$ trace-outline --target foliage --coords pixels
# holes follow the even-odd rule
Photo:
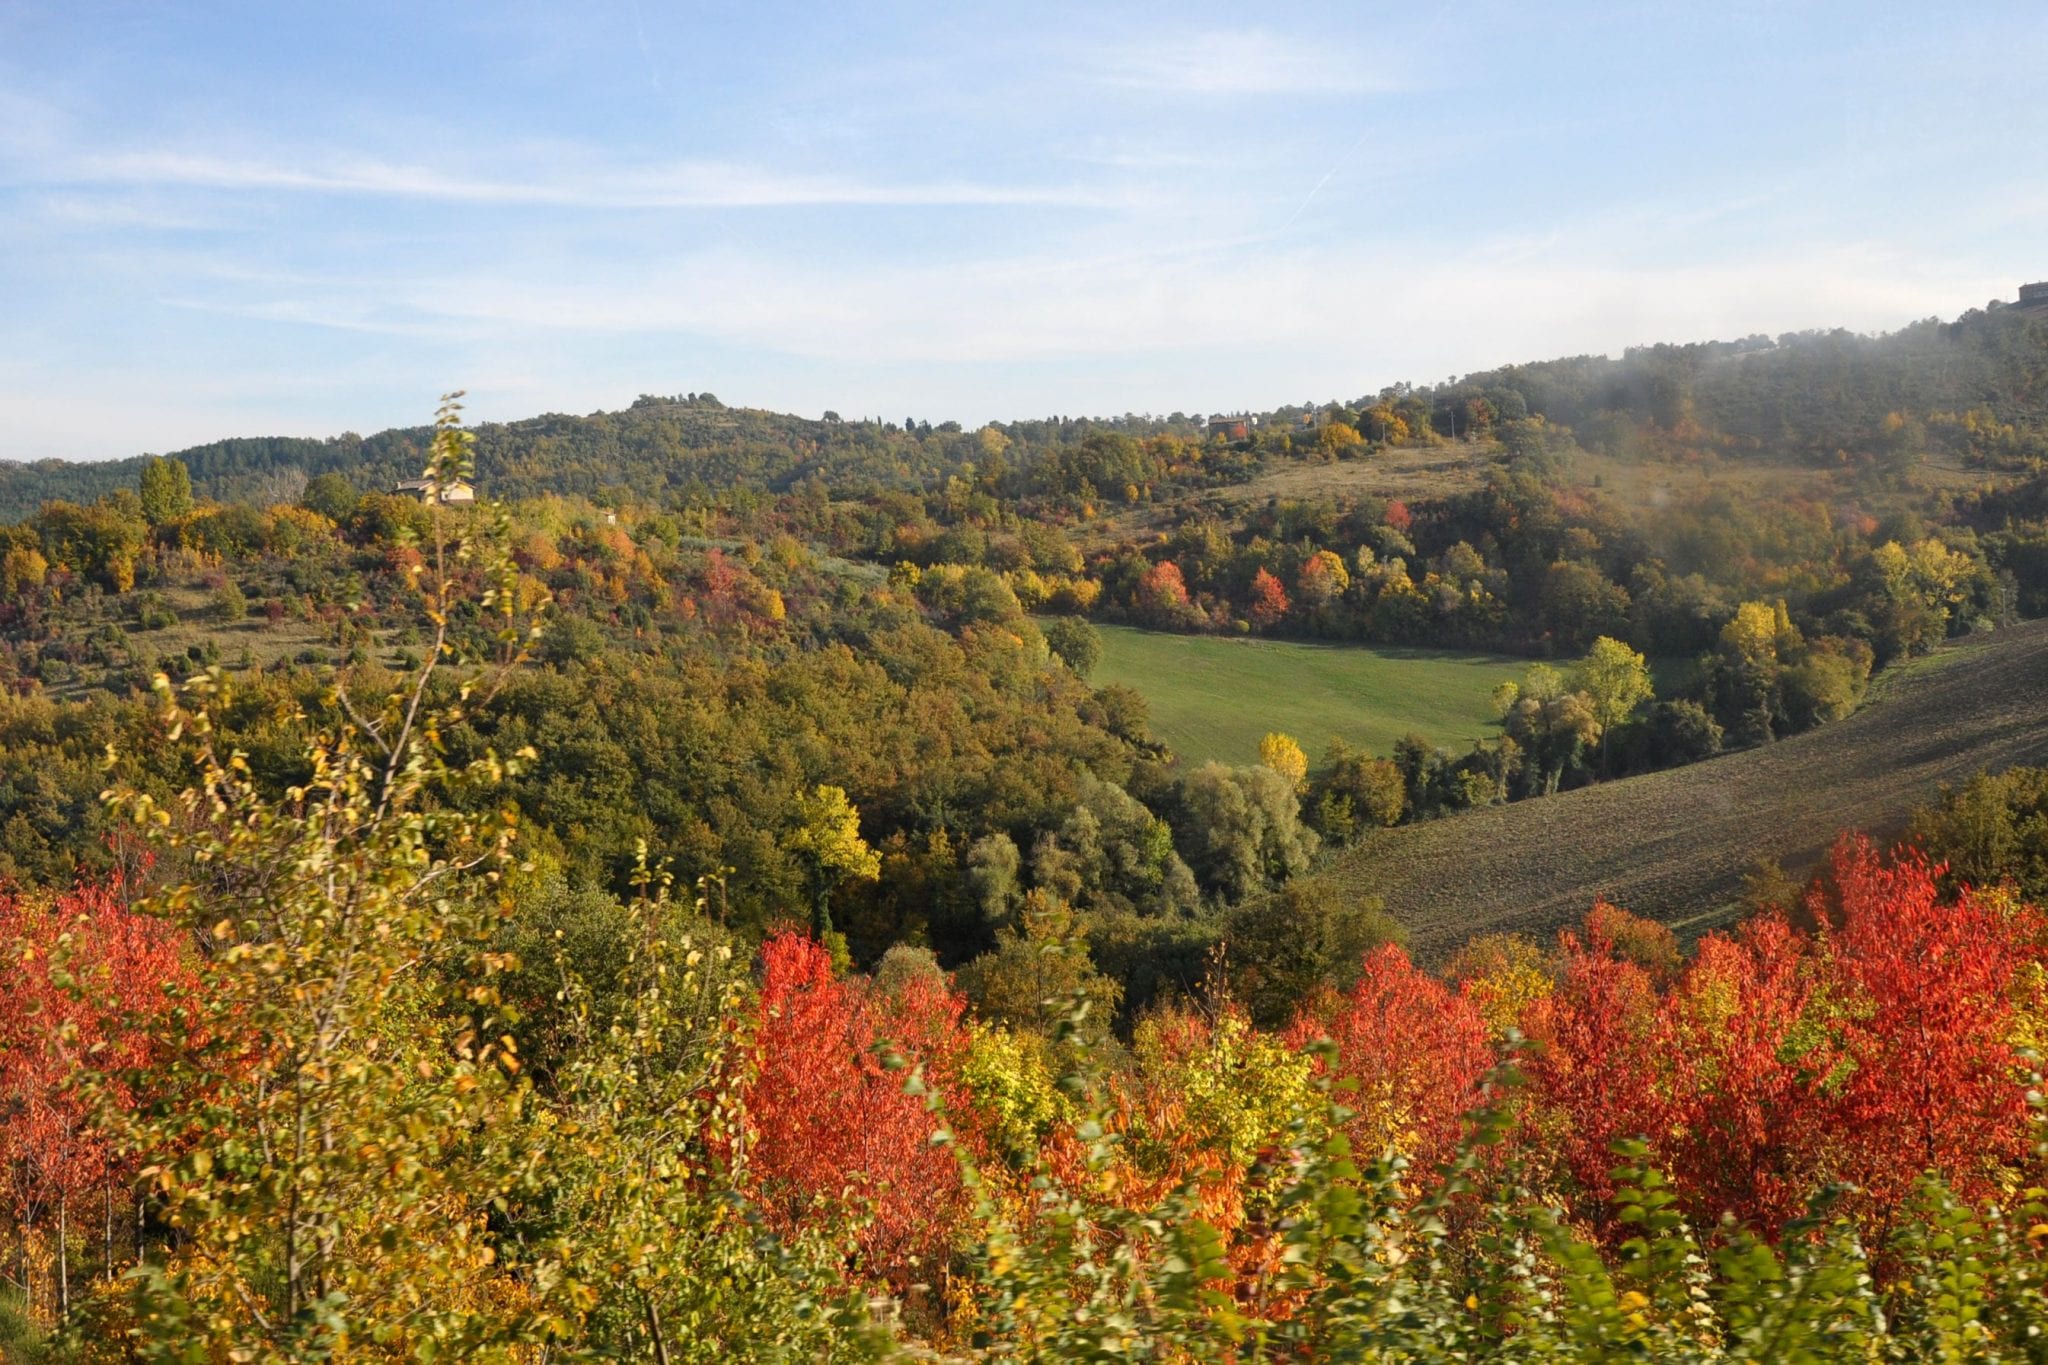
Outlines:
[[[457,558],[490,571],[486,546],[472,539],[437,551],[428,616],[435,629],[432,660],[364,713],[343,683],[303,754],[307,780],[277,802],[260,792],[244,754],[221,748],[213,715],[233,705],[217,675],[195,683],[181,700],[160,680],[170,738],[194,737],[199,781],[170,809],[137,792],[121,798],[135,822],[188,874],[152,895],[153,910],[211,944],[197,988],[199,1046],[162,1075],[178,1102],[139,1111],[127,1142],[150,1163],[141,1172],[179,1241],[163,1261],[146,1263],[131,1331],[139,1340],[219,1351],[327,1353],[354,1341],[396,1349],[490,1351],[535,1330],[525,1312],[505,1312],[483,1292],[496,1255],[483,1235],[488,1213],[528,1176],[517,1059],[495,1018],[492,959],[482,950],[495,914],[489,887],[505,862],[512,828],[503,818],[471,818],[433,796],[500,780],[506,763],[490,756],[452,768],[439,741],[475,687],[442,700],[432,687],[449,638]],[[452,403],[443,409],[430,477],[454,478],[469,460]],[[499,593],[502,648],[514,658],[521,642],[509,598]]]
[[[1402,929],[1373,901],[1353,902],[1320,878],[1305,878],[1238,908],[1225,923],[1223,962],[1230,990],[1260,1025],[1275,1028],[1285,1025],[1305,1002],[1331,986],[1348,989],[1368,951],[1401,939]]]
[[[1213,761],[1190,774],[1183,784],[1182,800],[1187,816],[1182,853],[1206,887],[1234,901],[1271,889],[1306,870],[1318,840],[1314,832],[1300,822],[1298,801],[1291,782],[1267,766],[1232,769]]]
[[[193,503],[191,479],[187,466],[177,459],[153,458],[143,465],[139,480],[139,498],[143,514],[151,526],[160,527],[186,516],[192,509]]]
[[[830,784],[820,784],[799,799],[794,813],[798,824],[788,839],[788,847],[811,865],[814,890],[814,931],[821,936],[831,931],[829,900],[833,890],[843,881],[875,880],[881,873],[880,859],[859,834],[859,813],[848,800],[845,790]]]
[[[1476,941],[1437,980],[1404,956],[1369,890],[1313,876],[1316,852],[1390,825],[1669,765],[1839,720],[1861,703],[1873,670],[2048,603],[2039,322],[1992,313],[1872,339],[1820,334],[1552,362],[1275,415],[1252,438],[1184,416],[956,428],[786,418],[697,395],[647,396],[622,413],[374,437],[222,443],[163,460],[0,469],[18,523],[0,529],[0,870],[22,885],[0,903],[0,1147],[20,1355],[68,1344],[144,1358],[847,1358],[894,1350],[1023,1358],[1960,1358],[2032,1351],[2046,1226],[2031,1051],[2048,1037],[2034,773],[1979,778],[1915,825],[1941,864],[1845,843],[1815,895],[1681,952],[1669,930],[1601,904],[1557,944]],[[381,491],[422,466],[525,501],[469,510]],[[1506,666],[1475,647],[1535,657],[1486,735],[1482,697]],[[1419,446],[1444,469],[1399,502],[1361,491],[1352,472],[1410,480]],[[1934,451],[1986,473],[1963,494],[1921,480]],[[1166,639],[1083,619],[1298,641]],[[1542,859],[1523,857],[1530,881],[1486,894],[1534,905]]]
[[[1084,620],[1070,617],[1057,617],[1043,623],[1042,632],[1048,646],[1077,676],[1085,679],[1091,675],[1101,660],[1101,641],[1099,632]]]
[[[969,1043],[959,1021],[962,1002],[941,983],[915,978],[890,997],[836,977],[822,947],[793,935],[778,935],[764,946],[755,1062],[746,1096],[750,1178],[773,1224],[789,1232],[808,1225],[850,1224],[853,1243],[867,1272],[903,1285],[930,1276],[944,1257],[962,1193],[950,1156],[930,1141],[923,1102],[905,1092],[898,1062],[920,1063],[937,1083],[952,1083]]]
[[[2020,766],[1997,774],[1979,774],[1957,788],[1944,789],[1938,802],[1916,813],[1907,836],[1947,869],[1949,876],[1966,884],[1986,886],[2007,880],[2030,904],[2048,899],[2048,770]]]
[[[1260,760],[1263,765],[1277,773],[1298,789],[1306,778],[1308,766],[1306,757],[1297,741],[1284,733],[1270,732],[1262,739],[1260,745]]]

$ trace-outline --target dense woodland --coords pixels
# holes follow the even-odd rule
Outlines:
[[[1668,930],[1604,906],[1558,944],[1480,939],[1436,973],[1408,962],[1397,923],[1318,877],[1319,859],[1386,826],[1698,759],[1840,718],[1886,665],[2048,606],[2048,318],[2004,309],[1877,338],[1807,335],[1554,362],[1265,415],[1241,437],[1185,416],[955,427],[782,418],[691,394],[588,418],[215,446],[121,465],[5,468],[19,520],[0,529],[0,871],[7,879],[0,1093],[18,1349],[114,1358],[882,1356],[903,1348],[1061,1360],[1632,1354],[1769,1359],[2031,1350],[2018,1306],[2040,1291],[2041,1153],[2031,1078],[2048,974],[2041,776],[2010,773],[1931,800],[1906,853],[1850,841],[1810,888],[1757,880],[1750,922],[1682,951]],[[1274,733],[1256,766],[1186,765],[1150,737],[1140,694],[1090,685],[1094,617],[1166,629],[1493,648],[1529,657],[1492,738],[1459,753],[1414,738],[1381,755]],[[1360,465],[1438,446],[1481,471],[1437,495],[1214,498],[1274,473]],[[1635,500],[1586,475],[1621,463],[1715,474],[1689,499]],[[426,468],[499,501],[459,508],[382,491]],[[1744,498],[1741,473],[1792,470],[1798,497]]]

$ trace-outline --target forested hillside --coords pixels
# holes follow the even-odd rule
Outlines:
[[[955,423],[843,421],[835,413],[818,420],[725,405],[710,394],[642,397],[626,410],[579,416],[556,414],[477,427],[478,474],[495,496],[514,499],[553,495],[670,500],[748,489],[771,492],[817,477],[836,487],[924,486],[986,456],[985,444]],[[309,477],[338,472],[366,491],[383,490],[419,474],[432,428],[389,430],[366,438],[349,433],[322,440],[295,438],[233,438],[173,453],[189,469],[198,494],[221,501],[292,500]],[[50,498],[85,501],[134,484],[148,456],[100,463],[0,463],[0,517],[20,517]],[[1010,437],[1040,447],[1098,430],[1151,434],[1172,429],[1191,434],[1191,423],[1130,419],[1026,421],[1004,427]]]
[[[1588,448],[1625,456],[1797,460],[1823,466],[1874,459],[1900,471],[1931,451],[1991,468],[2028,468],[2048,455],[2048,310],[2007,309],[1921,322],[1879,338],[1835,331],[1632,349],[1622,357],[1572,357],[1511,366],[1436,386],[1401,385],[1315,409],[1287,405],[1256,417],[1259,455],[1294,451],[1303,416],[1333,411],[1353,433],[1370,442],[1485,436],[1531,416],[1573,430]],[[1207,430],[1196,416],[1035,419],[998,423],[1000,450],[953,422],[811,419],[725,405],[712,395],[643,396],[624,411],[485,424],[477,429],[479,475],[498,497],[615,494],[657,499],[745,486],[776,490],[814,476],[837,488],[929,485],[994,454],[1026,466],[1095,432],[1199,440]],[[299,477],[340,471],[368,490],[416,475],[431,431],[410,427],[365,437],[228,439],[176,452],[201,495],[231,502],[285,489]],[[0,517],[20,517],[48,499],[84,501],[135,482],[144,457],[100,463],[9,463],[0,432]],[[1307,446],[1339,450],[1348,437],[1309,430]],[[1113,500],[1120,490],[1097,481],[1099,492]]]

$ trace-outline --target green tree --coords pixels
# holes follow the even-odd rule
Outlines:
[[[1972,885],[1989,886],[2008,881],[2030,903],[2048,902],[2048,768],[2016,767],[1997,774],[1980,773],[1958,788],[1945,788],[1936,804],[1914,813],[1908,836],[1934,858],[1947,864],[1952,878]]]
[[[1078,677],[1087,678],[1099,663],[1101,655],[1100,633],[1085,620],[1073,617],[1057,617],[1045,623],[1043,633],[1048,646]]]
[[[210,605],[216,620],[225,623],[240,621],[247,615],[248,608],[247,599],[234,580],[229,580],[213,593]]]
[[[1182,785],[1182,800],[1187,818],[1181,833],[1186,859],[1205,886],[1229,900],[1239,900],[1270,889],[1307,870],[1317,844],[1316,834],[1300,822],[1298,798],[1292,782],[1266,766],[1234,768],[1212,761],[1189,776]]]
[[[1407,810],[1407,786],[1399,765],[1388,759],[1375,757],[1334,737],[1326,748],[1322,768],[1309,789],[1307,804],[1323,837],[1341,843],[1352,842],[1368,829],[1398,825]]]
[[[1091,1037],[1104,1036],[1122,994],[1118,985],[1096,969],[1086,942],[1077,931],[1072,907],[1042,890],[1036,888],[1024,896],[1020,930],[1006,927],[997,933],[997,948],[966,963],[956,975],[957,982],[982,1017],[1021,1031],[1050,1033],[1061,1009],[1076,998],[1087,1001],[1084,1032]]]
[[[144,516],[151,526],[162,526],[188,514],[193,506],[192,484],[189,471],[183,462],[175,458],[157,457],[145,464],[139,477],[139,495]]]
[[[309,481],[300,499],[301,506],[318,514],[339,525],[346,524],[355,513],[359,499],[358,491],[345,475],[332,471],[315,476]]]
[[[1384,943],[1403,941],[1403,931],[1376,899],[1350,901],[1322,877],[1299,878],[1278,892],[1252,900],[1232,913],[1225,930],[1226,968],[1230,989],[1262,1027],[1282,1028],[1314,992],[1325,985],[1345,990],[1355,981],[1365,952]]]

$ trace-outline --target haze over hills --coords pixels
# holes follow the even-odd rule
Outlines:
[[[1931,447],[2018,467],[2048,454],[2048,307],[1968,311],[1950,323],[1929,319],[1878,337],[1827,331],[1631,349],[1621,357],[1574,356],[1509,366],[1437,385],[1399,385],[1337,404],[1356,413],[1393,401],[1428,414],[1432,430],[1447,437],[1469,433],[1476,423],[1533,414],[1571,428],[1589,449],[1634,456],[1662,440],[1689,454],[1821,464],[1876,453],[1907,463]],[[748,484],[775,491],[814,476],[835,487],[920,486],[986,454],[976,435],[950,423],[833,420],[726,406],[711,395],[645,396],[626,409],[580,416],[553,414],[477,427],[479,474],[490,494],[511,498],[543,495],[671,497]],[[190,468],[196,493],[223,501],[262,497],[278,475],[342,472],[363,489],[381,488],[418,473],[431,429],[418,427],[319,440],[282,437],[231,438],[174,452]],[[21,516],[48,498],[85,501],[134,482],[146,456],[106,462],[0,462],[0,516]],[[1018,460],[1093,432],[1204,434],[1194,415],[1029,419],[1000,424]],[[1260,415],[1255,431],[1283,435],[1311,406],[1281,405]]]

